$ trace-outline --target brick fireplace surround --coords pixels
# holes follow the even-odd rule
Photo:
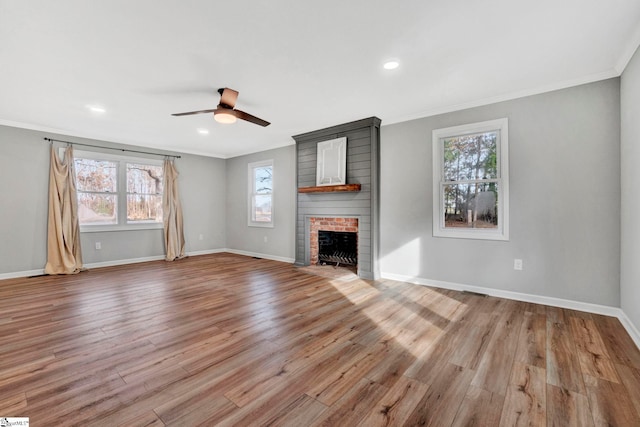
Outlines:
[[[309,237],[310,246],[309,250],[310,262],[311,265],[318,265],[318,254],[319,250],[318,245],[318,231],[322,230],[323,231],[358,232],[358,218],[331,217],[309,217],[310,230]]]

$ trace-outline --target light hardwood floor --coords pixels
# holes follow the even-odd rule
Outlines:
[[[330,279],[306,273],[288,264],[229,254],[214,254],[168,263],[162,261],[97,269],[69,277],[53,276],[0,281],[0,416],[28,416],[32,426],[76,425],[177,426],[211,425],[372,426],[390,425],[479,426],[564,426],[640,426],[640,352],[615,318],[386,280],[376,281]]]

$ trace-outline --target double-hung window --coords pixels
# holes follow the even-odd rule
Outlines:
[[[162,228],[162,218],[163,166],[161,161],[154,159],[137,158],[94,152],[74,151],[74,164],[78,202],[78,214],[81,232],[155,228]]]
[[[490,121],[434,130],[432,134],[433,152],[433,235],[439,237],[446,237],[493,240],[509,240],[508,219],[508,120],[504,118]]]
[[[267,227],[274,227],[273,197],[273,160],[257,162],[248,164],[248,188],[249,198],[248,205],[249,207],[248,220],[248,226]]]

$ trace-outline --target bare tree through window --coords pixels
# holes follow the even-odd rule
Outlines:
[[[162,220],[162,192],[163,170],[162,166],[127,163],[127,222],[146,222],[150,221],[155,222]]]
[[[254,226],[273,227],[273,161],[263,161],[249,164],[249,225]]]
[[[118,220],[117,215],[117,162],[102,160],[97,160],[81,158],[75,158],[74,163],[76,176],[76,180],[78,203],[78,215],[80,224],[117,224]]]
[[[488,228],[497,228],[498,224],[497,210],[498,194],[497,132],[487,132],[476,134],[444,138],[444,159],[443,168],[445,184],[444,191],[445,227]]]
[[[78,214],[81,225],[118,225],[162,222],[163,166],[156,164],[151,164],[127,162],[125,157],[121,160],[105,160],[79,157],[74,159],[78,198]]]

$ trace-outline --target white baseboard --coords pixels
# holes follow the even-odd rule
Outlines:
[[[420,285],[459,291],[466,291],[484,294],[496,297],[569,309],[614,317],[618,318],[638,348],[640,349],[640,334],[638,330],[628,318],[621,308],[576,301],[552,297],[522,293],[455,283],[414,277],[383,272],[380,277],[387,279],[401,281]]]
[[[35,269],[37,270],[17,271],[19,272],[1,273],[0,276],[0,280],[8,279],[25,277],[43,275],[44,273],[44,269]]]
[[[83,267],[87,269],[106,267],[129,264],[152,261],[161,260],[165,258],[163,254],[159,256],[141,257],[142,258],[124,259],[100,262],[84,264]],[[0,273],[0,280],[33,276],[44,275],[44,269],[39,269],[35,270],[31,270],[5,273]],[[221,249],[216,249],[197,251],[187,252],[186,255],[190,256],[194,256],[225,252],[228,250],[223,248]]]
[[[228,248],[223,251],[235,254],[253,257],[261,258],[293,264],[296,260],[293,258],[283,257],[266,254],[246,251],[239,250],[233,249],[228,249]]]
[[[212,254],[216,253],[227,252],[227,249],[223,248],[220,249],[212,249],[196,251],[186,252],[187,257],[188,256],[195,256]]]
[[[142,257],[141,258],[125,259],[116,260],[100,262],[84,264],[84,268],[88,269],[106,267],[122,265],[153,261],[162,260],[165,258],[163,254],[158,256]]]
[[[85,264],[84,267],[88,269],[95,268],[130,264],[144,262],[160,260],[164,260],[166,256],[162,255],[157,256],[145,257],[140,258],[117,260],[97,263]],[[221,249],[212,249],[197,251],[186,252],[185,254],[188,256],[193,256],[204,255],[223,252],[228,252],[223,248]]]
[[[640,332],[627,316],[625,312],[620,309],[620,314],[618,318],[627,331],[634,342],[635,342],[636,346],[640,349]]]

